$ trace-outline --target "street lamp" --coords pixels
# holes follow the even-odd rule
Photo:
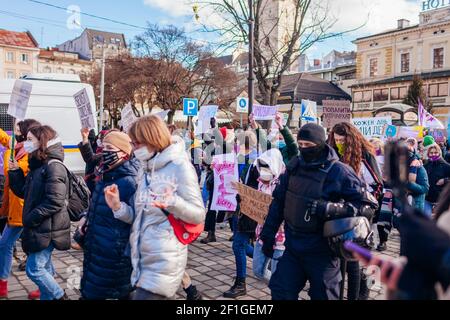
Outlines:
[[[249,110],[249,116],[253,112],[254,92],[254,35],[254,24],[255,20],[254,17],[254,13],[253,0],[248,0],[249,12],[249,18],[248,22],[249,28],[249,36],[248,34],[249,42],[249,68],[248,83],[249,105],[248,112]]]

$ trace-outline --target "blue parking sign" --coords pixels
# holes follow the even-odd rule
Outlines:
[[[183,112],[184,116],[197,116],[198,112],[198,99],[183,98]]]

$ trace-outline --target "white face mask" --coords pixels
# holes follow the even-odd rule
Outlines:
[[[38,147],[33,141],[26,140],[28,141],[25,141],[23,146],[25,151],[30,154],[39,149],[39,145]]]
[[[274,176],[270,169],[266,168],[261,168],[260,171],[260,179],[265,182],[269,182],[273,180],[274,178]]]
[[[137,159],[142,162],[144,162],[149,160],[153,158],[155,154],[155,152],[149,152],[148,148],[144,146],[134,151],[134,154]]]
[[[97,142],[96,142],[98,147],[102,147],[102,141],[99,139],[98,138]]]

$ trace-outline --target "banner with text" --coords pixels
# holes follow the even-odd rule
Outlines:
[[[337,124],[343,122],[351,122],[351,105],[350,101],[338,100],[325,100],[322,102],[323,106],[323,126],[327,128],[333,128]]]
[[[214,174],[214,185],[213,196],[211,206],[211,210],[224,211],[235,211],[237,206],[236,196],[237,192],[231,183],[238,182],[238,165],[236,155],[232,153],[230,154],[226,154],[214,156],[212,162],[212,166]]]
[[[383,130],[386,125],[392,125],[392,117],[377,117],[375,118],[356,118],[352,119],[353,125],[358,128],[361,133],[367,138],[377,137],[379,138],[383,136]]]

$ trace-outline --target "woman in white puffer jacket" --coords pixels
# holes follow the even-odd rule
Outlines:
[[[131,127],[129,134],[133,143],[135,156],[141,161],[142,167],[138,176],[139,186],[135,196],[134,207],[130,207],[121,201],[117,188],[112,186],[105,189],[106,200],[113,211],[116,218],[133,225],[130,240],[133,271],[130,283],[137,288],[133,296],[133,300],[150,300],[169,299],[174,297],[180,285],[187,263],[188,248],[178,240],[168,219],[163,210],[172,214],[177,218],[189,224],[200,224],[204,222],[205,216],[205,211],[195,170],[191,163],[185,150],[184,142],[180,139],[172,137],[165,123],[157,115],[141,118]]]

